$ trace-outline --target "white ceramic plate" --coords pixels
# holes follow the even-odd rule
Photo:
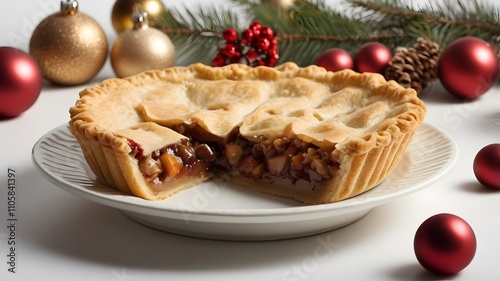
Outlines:
[[[135,221],[167,232],[203,238],[231,240],[272,240],[299,237],[329,231],[349,224],[361,218],[375,207],[422,189],[436,181],[450,170],[455,163],[458,155],[458,150],[454,141],[442,131],[424,122],[417,132],[402,161],[389,177],[380,185],[356,197],[343,201],[329,204],[310,206],[303,206],[293,201],[257,193],[221,182],[216,181],[208,182],[180,193],[165,201],[149,201],[120,193],[97,181],[94,175],[87,165],[76,139],[72,136],[66,125],[59,126],[46,134],[34,145],[32,154],[34,164],[47,179],[59,187],[78,196],[118,209]]]

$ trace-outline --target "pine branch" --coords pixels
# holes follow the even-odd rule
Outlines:
[[[186,65],[198,62],[210,64],[212,59],[216,52],[221,39],[221,33],[225,28],[232,27],[238,28],[238,17],[236,13],[229,10],[225,10],[214,8],[205,8],[197,7],[192,9],[187,8],[176,10],[167,9],[159,18],[155,19],[157,27],[169,36],[173,43],[176,49],[176,65]]]
[[[499,14],[494,7],[480,3],[476,0],[464,2],[461,0],[442,2],[430,2],[424,7],[419,9],[415,9],[407,5],[400,0],[394,1],[377,1],[355,0],[348,0],[353,6],[362,8],[365,12],[370,10],[372,19],[376,17],[382,26],[389,27],[399,33],[411,35],[415,37],[421,36],[429,38],[438,43],[443,47],[460,37],[470,35],[479,37],[494,44],[499,42],[498,34],[500,34],[500,18]]]
[[[283,9],[270,1],[265,2],[256,0],[232,0],[230,9],[214,8],[186,7],[180,10],[167,10],[161,18],[156,20],[158,27],[170,36],[176,47],[176,64],[183,65],[198,62],[209,64],[223,41],[220,33],[226,28],[231,27],[241,33],[253,21],[259,21],[263,25],[272,27],[276,33],[279,44],[280,62],[292,61],[302,66],[313,64],[317,56],[329,48],[335,47],[342,48],[353,54],[366,42],[377,41],[385,44],[393,50],[397,47],[413,45],[420,36],[434,41],[443,47],[460,37],[469,35],[481,38],[500,48],[500,13],[495,7],[480,3],[479,0],[452,0],[440,2],[429,0],[428,4],[418,8],[408,5],[406,0],[345,0],[345,4],[350,6],[343,14],[332,9],[322,0],[297,0],[289,9]]]
[[[318,56],[328,48],[336,47],[345,49],[352,54],[364,43],[372,41],[378,41],[395,48],[407,39],[405,35],[373,30],[370,24],[357,21],[328,7],[325,2],[320,0],[312,1],[296,0],[293,6],[287,10],[283,10],[275,5],[263,3],[250,5],[250,12],[254,14],[256,20],[265,25],[270,26],[276,31],[280,46],[281,61],[293,61],[302,66],[313,64]]]

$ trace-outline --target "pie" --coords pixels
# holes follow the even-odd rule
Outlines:
[[[149,200],[163,200],[181,191],[217,177],[236,185],[277,196],[289,198],[308,204],[330,203],[353,197],[374,187],[383,181],[399,163],[426,113],[425,105],[417,96],[414,90],[404,88],[393,81],[386,81],[380,74],[368,73],[361,74],[350,70],[331,72],[317,66],[299,67],[293,63],[287,63],[273,68],[233,64],[222,67],[212,67],[201,64],[145,72],[125,79],[110,79],[81,91],[80,97],[70,111],[69,127],[81,146],[85,158],[97,179],[123,192]]]

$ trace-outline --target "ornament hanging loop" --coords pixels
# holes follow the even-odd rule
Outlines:
[[[77,13],[78,11],[78,2],[75,0],[62,0],[61,3],[61,13],[66,16],[67,15],[73,15]]]
[[[147,12],[145,12],[140,4],[134,4],[133,8],[133,12],[131,15],[131,19],[134,25],[133,29],[136,30],[149,28],[149,23],[148,16]]]

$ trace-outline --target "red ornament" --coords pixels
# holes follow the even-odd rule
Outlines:
[[[333,72],[345,69],[353,69],[354,64],[352,58],[348,52],[342,49],[338,48],[330,48],[321,54],[316,60],[315,64],[319,66],[324,68],[329,71],[333,71]]]
[[[481,184],[487,187],[494,189],[500,189],[500,143],[494,143],[496,144],[491,144],[484,147],[479,151],[474,159],[473,166],[473,170],[476,177]]]
[[[0,47],[0,116],[5,117],[15,117],[22,113],[31,107],[38,98],[42,87],[42,76],[40,68],[34,59],[23,51],[9,47]]]
[[[421,265],[428,270],[437,274],[448,275],[456,274],[467,266],[472,260],[476,251],[476,238],[474,232],[468,223],[460,217],[450,214],[439,214],[431,217],[424,221],[418,229],[415,235],[414,242],[414,250],[417,258]]]
[[[358,72],[365,72],[382,73],[388,65],[392,57],[391,52],[388,47],[381,43],[377,42],[369,42],[361,46],[354,56],[354,69]]]
[[[494,83],[499,70],[498,58],[488,43],[479,38],[468,36],[456,40],[446,47],[443,51],[438,63],[438,76],[442,84],[451,94],[460,98],[469,99],[473,99],[479,97],[491,88]]]

